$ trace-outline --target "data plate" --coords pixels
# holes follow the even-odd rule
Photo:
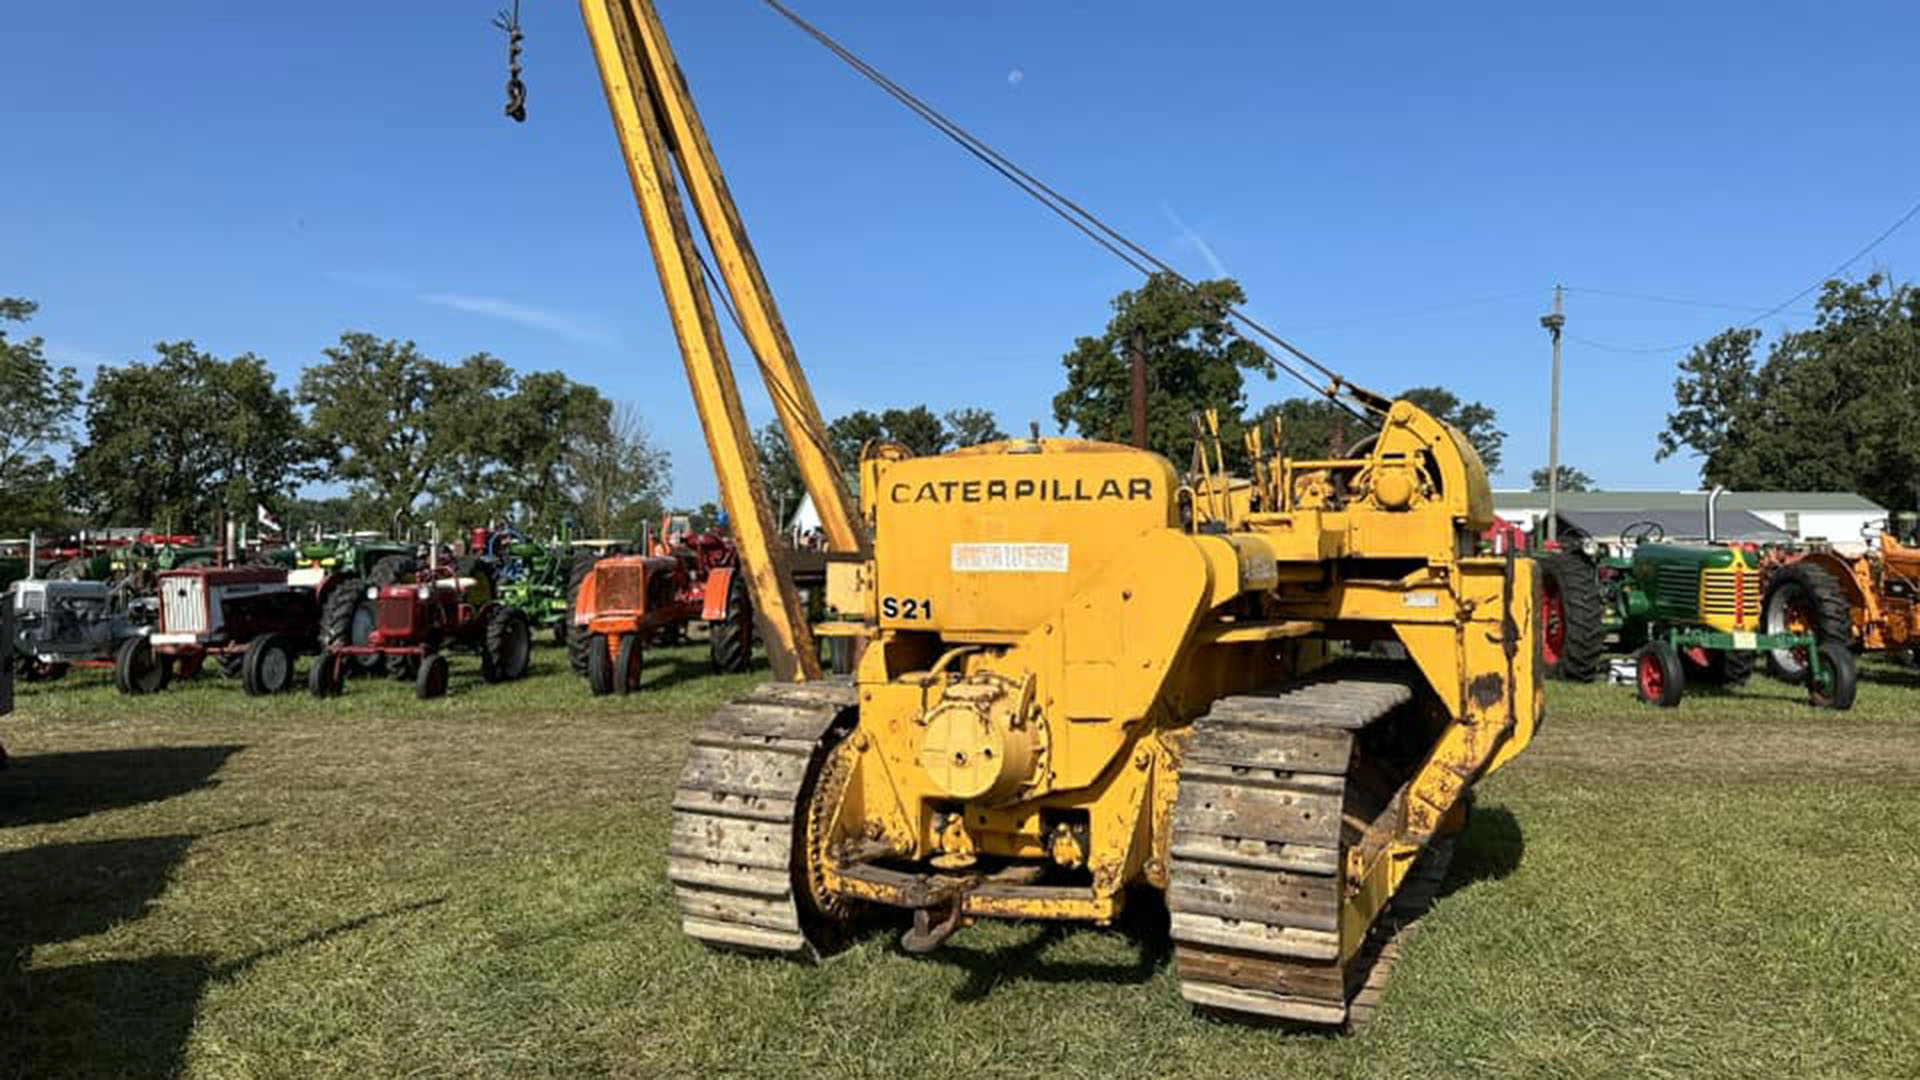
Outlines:
[[[950,569],[957,573],[1024,572],[1065,573],[1069,571],[1069,545],[1060,543],[952,543],[950,549]]]

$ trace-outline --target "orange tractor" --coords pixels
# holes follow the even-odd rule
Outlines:
[[[1789,560],[1772,572],[1763,608],[1764,630],[1809,632],[1869,652],[1903,654],[1920,650],[1920,548],[1901,543],[1891,532],[1880,529],[1877,547],[1851,557],[1832,550],[1812,551]],[[1803,670],[1806,658],[1793,650],[1774,650],[1767,657],[1770,670],[1784,678],[1797,678]]]
[[[694,532],[685,516],[669,516],[646,555],[583,556],[575,571],[569,644],[593,694],[628,694],[640,688],[644,645],[655,640],[678,640],[691,622],[698,620],[707,623],[712,666],[721,673],[744,671],[751,659],[753,616],[746,582],[739,577],[739,555],[731,539],[714,532]]]

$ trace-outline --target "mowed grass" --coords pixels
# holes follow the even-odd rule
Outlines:
[[[1163,915],[1146,910],[1119,930],[982,923],[931,957],[910,957],[879,936],[818,967],[711,953],[680,937],[663,868],[670,794],[690,729],[719,701],[765,676],[710,678],[698,647],[654,652],[641,698],[592,699],[549,647],[525,684],[484,687],[472,662],[456,666],[453,697],[422,705],[401,683],[357,682],[342,700],[252,699],[216,678],[147,699],[119,698],[97,673],[23,691],[0,732],[16,761],[0,782],[0,1077],[117,1076],[297,1077],[782,1076],[946,1077],[1309,1076],[1908,1076],[1920,1068],[1920,676],[1874,665],[1851,714],[1809,710],[1795,690],[1758,679],[1737,693],[1695,693],[1673,712],[1640,707],[1624,687],[1552,687],[1548,725],[1529,754],[1486,784],[1444,897],[1411,938],[1379,1018],[1357,1037],[1306,1035],[1196,1019],[1181,1003],[1167,963]]]

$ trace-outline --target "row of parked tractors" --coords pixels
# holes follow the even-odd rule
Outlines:
[[[575,542],[565,534],[541,543],[510,529],[474,529],[460,553],[435,540],[424,545],[355,535],[257,552],[243,565],[218,565],[217,551],[180,566],[90,580],[80,573],[22,578],[8,586],[15,619],[13,671],[26,680],[58,680],[74,667],[108,667],[120,692],[137,695],[162,692],[173,682],[216,669],[256,696],[293,690],[300,658],[312,657],[305,683],[317,697],[340,695],[355,678],[386,677],[412,681],[420,699],[446,694],[454,655],[473,655],[486,684],[516,680],[528,673],[536,633],[550,633],[595,693],[627,693],[639,687],[642,651],[652,641],[683,639],[695,620],[708,624],[713,663],[723,671],[744,669],[750,658],[753,617],[733,546],[725,536],[692,532],[684,518],[668,518],[658,538],[644,546],[605,541]]]
[[[1585,682],[1607,673],[1609,652],[1632,654],[1634,683],[1641,700],[1667,708],[1679,703],[1689,682],[1730,686],[1746,680],[1760,664],[1775,678],[1805,686],[1814,705],[1850,709],[1858,688],[1857,654],[1868,652],[1920,659],[1920,550],[1878,529],[1869,543],[1850,555],[1826,547],[1808,550],[1747,544],[1666,542],[1658,525],[1646,523],[1627,529],[1619,548],[1536,552],[1541,571],[1542,660],[1549,677]]]

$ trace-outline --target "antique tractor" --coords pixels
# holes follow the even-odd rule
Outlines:
[[[1852,707],[1857,691],[1857,665],[1846,647],[1808,632],[1764,629],[1761,619],[1765,585],[1756,549],[1736,545],[1662,543],[1657,527],[1643,531],[1621,575],[1600,577],[1623,648],[1636,648],[1635,673],[1639,700],[1663,707],[1678,705],[1690,675],[1703,681],[1736,684],[1750,675],[1756,651],[1787,651],[1805,658],[1804,681],[1813,705],[1844,710]]]
[[[15,614],[14,656],[19,675],[29,681],[44,681],[62,678],[73,665],[109,665],[124,642],[138,638],[145,632],[131,611],[126,591],[98,581],[30,579],[13,582],[9,589],[11,607]]]
[[[1868,537],[1874,545],[1851,556],[1828,548],[1791,556],[1770,575],[1762,622],[1769,631],[1812,633],[1824,640],[1852,646],[1866,652],[1920,656],[1920,548],[1901,543],[1890,531],[1875,526]],[[1803,651],[1774,649],[1766,655],[1769,670],[1788,681],[1802,679],[1807,660]]]
[[[413,582],[418,572],[417,546],[365,533],[355,533],[316,539],[295,549],[296,568],[289,574],[289,581],[312,589],[321,608],[320,639],[323,648],[338,644],[365,645],[376,623],[375,604],[369,597],[369,585],[377,587]],[[377,674],[383,666],[379,656],[360,656],[352,664],[355,674]],[[408,675],[403,665],[395,665],[395,674]]]
[[[555,645],[566,646],[569,634],[569,572],[572,560],[571,527],[564,525],[559,535],[550,543],[535,542],[509,525],[497,530],[474,528],[468,550],[485,554],[495,568],[501,602],[523,613],[536,632],[544,630],[552,634]]]
[[[708,624],[710,661],[718,673],[745,671],[751,659],[753,616],[746,583],[738,578],[738,553],[727,537],[687,530],[684,518],[670,519],[649,554],[616,556],[576,561],[578,584],[571,598],[573,626],[569,645],[584,661],[584,673],[594,695],[627,694],[639,689],[645,644],[659,638],[677,638],[696,618]]]
[[[523,613],[495,600],[493,580],[475,560],[464,560],[459,568],[449,570],[436,562],[418,583],[367,586],[365,596],[374,605],[375,621],[364,643],[330,641],[310,674],[309,690],[317,697],[337,696],[344,688],[348,665],[358,658],[370,658],[393,669],[414,671],[416,696],[424,701],[446,695],[450,676],[449,652],[457,648],[479,654],[483,679],[490,683],[521,679],[528,671],[532,645],[531,626]]]
[[[158,575],[158,620],[148,635],[123,641],[115,657],[115,681],[122,694],[144,694],[162,691],[176,674],[187,678],[198,672],[210,657],[230,676],[238,674],[248,695],[280,694],[294,685],[296,657],[319,651],[320,608],[313,590],[290,581],[288,571],[267,567],[182,568]]]

